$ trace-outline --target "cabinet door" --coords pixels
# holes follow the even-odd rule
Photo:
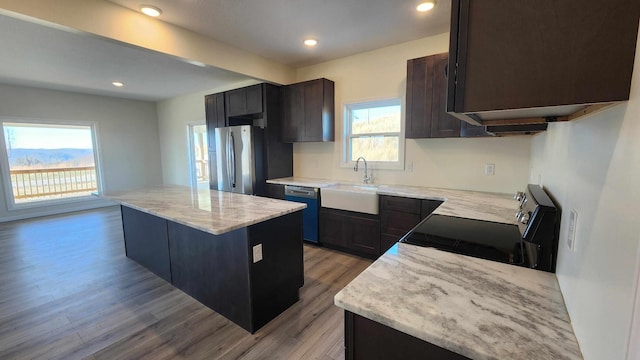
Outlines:
[[[382,253],[386,252],[386,251],[398,242],[401,237],[394,235],[390,235],[382,233],[380,236],[381,252]]]
[[[254,114],[263,112],[263,89],[261,84],[259,84],[246,88],[246,94],[245,92],[246,99],[246,103],[245,114]]]
[[[284,110],[283,141],[288,142],[301,142],[306,141],[311,142],[334,141],[334,82],[323,78],[299,83],[286,86],[284,89]]]
[[[209,146],[209,149],[215,149],[214,138],[214,129],[218,127],[223,127],[227,126],[225,112],[225,108],[224,93],[218,93],[205,96],[205,109],[207,130]]]
[[[446,108],[447,83],[446,70],[448,63],[448,54],[446,53],[432,56],[434,62],[432,80],[433,86],[432,90],[431,129],[431,133],[430,137],[434,138],[451,137],[459,137],[460,133],[461,121],[457,118],[447,113]]]
[[[346,223],[345,218],[336,212],[321,207],[319,218],[319,236],[321,244],[327,244],[345,248],[348,246],[344,228]]]
[[[381,213],[381,231],[386,234],[394,235],[400,238],[420,222],[421,218],[420,214],[414,214],[395,211],[385,211]]]
[[[304,136],[304,116],[305,112],[304,105],[304,88],[303,84],[294,84],[284,87],[284,111],[283,132],[282,136],[284,142],[292,142],[301,141]]]
[[[243,87],[242,89],[238,89],[225,92],[226,104],[226,111],[228,116],[232,116],[243,115],[246,113],[246,91]]]
[[[627,100],[635,55],[640,7],[639,0],[612,0],[604,2],[592,0],[537,0],[535,9],[524,7],[522,2],[507,0],[453,0],[452,5],[451,48],[452,64],[457,64],[457,78],[450,77],[451,96],[449,108],[459,113],[565,105]]]
[[[324,101],[323,90],[323,84],[321,79],[318,80],[311,81],[304,84],[303,94],[304,100],[304,134],[302,138],[303,141],[323,141],[323,105]]]
[[[348,227],[347,238],[348,247],[353,250],[374,255],[380,255],[380,222],[376,220],[355,216],[345,219]]]
[[[265,196],[271,198],[283,200],[285,199],[285,190],[284,185],[267,183],[266,185],[265,183]]]
[[[421,58],[408,60],[407,65],[406,106],[406,138],[427,138],[431,136],[432,97],[433,87],[432,78],[434,62],[432,57],[425,57]]]
[[[262,84],[252,86],[233,90],[225,92],[226,102],[226,108],[227,116],[231,117],[248,115],[262,112]]]

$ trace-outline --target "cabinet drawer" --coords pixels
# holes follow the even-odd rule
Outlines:
[[[421,219],[420,214],[416,214],[393,211],[385,211],[381,213],[381,232],[385,234],[401,236],[405,234],[419,223]]]
[[[389,210],[402,212],[420,215],[421,211],[421,200],[417,199],[408,198],[391,196],[380,196],[380,207],[381,211]]]

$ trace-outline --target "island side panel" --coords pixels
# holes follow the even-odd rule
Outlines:
[[[251,246],[249,259],[253,259],[253,246],[262,245],[262,260],[255,262],[251,261],[251,285],[255,330],[267,323],[299,300],[299,288],[304,284],[304,278],[302,220],[302,210],[289,214],[254,225],[249,227],[249,237]]]
[[[173,285],[180,289],[202,303],[250,332],[255,332],[251,317],[251,306],[249,284],[249,250],[246,227],[220,235],[214,235],[169,221],[169,242]]]
[[[121,206],[121,210],[125,244],[126,256],[135,261],[166,281],[172,283],[167,228],[167,221],[161,218],[130,208],[125,206]]]

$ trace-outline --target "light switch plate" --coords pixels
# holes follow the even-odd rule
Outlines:
[[[258,244],[258,245],[253,246],[253,263],[256,263],[262,260],[263,258],[262,248],[262,244]]]
[[[490,176],[495,175],[495,164],[491,163],[487,163],[485,166],[485,175]]]

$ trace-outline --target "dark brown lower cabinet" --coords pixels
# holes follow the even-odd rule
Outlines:
[[[320,209],[319,221],[320,223],[319,235],[320,241],[323,245],[362,256],[374,259],[380,255],[380,224],[379,217],[375,215],[325,208]]]
[[[136,210],[122,206],[122,210],[127,256],[149,269],[192,297],[248,331],[253,333],[299,300],[298,292],[304,281],[302,235],[302,210],[220,235],[208,233]],[[262,259],[254,262],[253,249],[256,245],[261,247]]]
[[[265,196],[271,198],[283,200],[285,199],[285,185],[265,183]]]
[[[432,213],[442,202],[434,200],[425,200],[392,196],[386,196],[380,195],[379,202],[381,229],[381,253],[383,253],[391,247],[422,220]]]
[[[413,360],[470,360],[468,358],[453,352],[371,320],[345,310],[345,359],[350,360],[381,360],[394,359]]]

